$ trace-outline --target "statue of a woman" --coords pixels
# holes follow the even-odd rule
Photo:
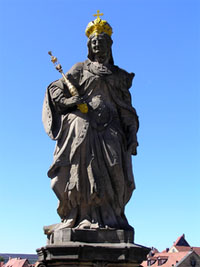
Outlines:
[[[84,62],[75,64],[66,74],[67,79],[74,85],[79,92],[79,96],[71,96],[63,78],[50,84],[46,93],[43,110],[43,121],[46,132],[52,139],[57,141],[55,150],[53,163],[47,174],[51,179],[51,186],[59,200],[58,213],[61,218],[64,227],[70,228],[87,229],[103,228],[126,229],[130,228],[124,213],[125,205],[129,200],[135,187],[132,170],[131,155],[136,155],[137,142],[138,118],[135,110],[131,104],[131,97],[129,92],[134,74],[125,71],[114,65],[111,48],[112,44],[112,29],[108,23],[99,18],[89,23],[86,32],[88,39],[88,59]],[[85,102],[88,107],[88,113],[81,113],[76,105]]]

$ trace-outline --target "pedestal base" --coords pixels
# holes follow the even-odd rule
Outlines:
[[[133,243],[134,237],[134,230],[95,229],[97,230],[85,229],[80,229],[62,228],[52,231],[51,233],[45,229],[48,238],[47,241],[47,246],[37,249],[38,257],[38,265],[35,267],[76,267],[80,266],[95,267],[124,267],[122,266],[131,267],[139,267],[140,263],[145,259],[150,249],[145,247],[140,246]]]
[[[39,263],[40,266],[36,267],[58,267],[73,266],[102,267],[112,267],[116,266],[139,267],[141,262],[145,259],[147,254],[150,250],[148,248],[133,244],[123,243],[115,244],[95,243],[69,242],[68,244],[62,245],[48,245],[37,250]]]

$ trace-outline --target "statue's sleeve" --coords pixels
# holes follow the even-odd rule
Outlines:
[[[63,115],[76,109],[76,107],[67,107],[65,102],[66,98],[70,98],[72,96],[71,95],[65,83],[63,78],[60,79],[54,82],[49,85],[46,91],[45,97],[43,105],[42,119],[44,127],[46,132],[53,140],[57,140],[62,130],[62,119]],[[78,91],[79,87],[79,82],[81,74],[83,63],[76,63],[66,74],[66,76],[70,81],[77,89]]]
[[[62,78],[58,81],[57,81],[54,83],[52,85],[49,89],[50,95],[53,102],[57,111],[61,113],[66,112],[66,106],[65,102],[66,98],[70,98],[72,96],[71,95],[66,84],[65,83],[64,78]],[[79,86],[81,74],[82,73],[83,63],[77,63],[65,74],[66,78],[75,86],[78,91],[79,91]]]
[[[48,90],[49,90],[49,93],[52,103],[54,106],[55,111],[60,114],[65,114],[70,111],[71,111],[71,109],[68,105],[67,107],[67,103],[66,99],[70,98],[71,96],[67,87],[62,81],[63,80],[59,80],[51,85]]]
[[[66,74],[67,79],[75,86],[78,91],[79,91],[80,84],[81,78],[82,80],[82,76],[83,70],[84,62],[78,62],[80,63],[76,63]]]

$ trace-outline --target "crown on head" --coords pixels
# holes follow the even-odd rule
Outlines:
[[[97,35],[103,33],[105,33],[109,35],[110,37],[112,34],[112,28],[108,23],[107,21],[103,20],[101,20],[100,16],[103,16],[103,13],[101,13],[100,15],[99,10],[97,10],[97,14],[93,15],[96,17],[98,17],[93,21],[92,21],[88,24],[86,29],[85,32],[87,37],[88,37],[93,34]]]

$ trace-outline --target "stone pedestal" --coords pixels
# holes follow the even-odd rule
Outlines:
[[[133,244],[133,238],[134,234],[133,231],[103,229],[91,230],[68,229],[64,229],[53,232],[48,237],[47,246],[37,249],[38,257],[38,267],[67,267],[71,266],[76,267],[76,266],[101,267],[121,267],[125,266],[129,267],[138,267],[143,260],[145,260],[150,248],[148,248]]]
[[[68,244],[68,242],[75,242],[94,243],[133,243],[134,237],[134,231],[132,230],[126,230],[102,229],[92,229],[88,230],[86,229],[82,229],[64,228],[66,229],[56,230],[52,233],[49,235],[47,234],[48,239],[47,241],[47,245],[63,245]]]

